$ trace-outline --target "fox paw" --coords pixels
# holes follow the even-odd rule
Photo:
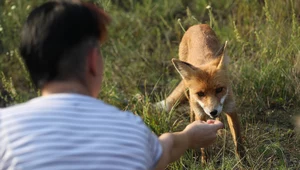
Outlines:
[[[162,100],[162,101],[155,103],[154,106],[155,108],[163,111],[167,111],[168,112],[170,110],[168,105],[165,100]]]

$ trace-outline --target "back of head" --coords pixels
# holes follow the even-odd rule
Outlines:
[[[47,82],[55,80],[64,80],[71,78],[81,77],[82,72],[84,68],[85,56],[89,47],[97,46],[99,42],[102,43],[105,39],[107,35],[107,31],[106,26],[109,22],[109,17],[100,9],[93,4],[85,3],[78,1],[51,1],[43,4],[32,11],[29,15],[25,24],[24,25],[21,36],[20,53],[24,60],[33,82],[36,86],[41,88]]]

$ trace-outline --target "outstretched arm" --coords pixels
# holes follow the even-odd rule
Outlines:
[[[223,124],[219,121],[210,120],[206,122],[196,121],[187,126],[183,131],[179,132],[162,134],[159,138],[161,144],[163,149],[162,155],[156,167],[157,170],[165,169],[168,164],[177,160],[182,156],[187,149],[204,147],[208,146],[214,142],[216,138],[216,134],[219,129],[223,128]]]

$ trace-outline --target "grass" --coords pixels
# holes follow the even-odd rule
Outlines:
[[[134,113],[140,115],[148,126],[158,135],[164,132],[181,130],[189,121],[187,110],[175,110],[169,113],[161,112],[151,109],[151,104],[164,98],[170,93],[180,80],[180,76],[176,72],[171,63],[171,58],[177,58],[178,46],[184,31],[193,24],[202,23],[210,24],[222,42],[229,40],[228,53],[231,57],[230,67],[233,86],[241,119],[247,155],[250,165],[249,169],[300,169],[300,143],[294,128],[293,119],[300,111],[300,5],[299,1],[265,0],[250,1],[242,0],[215,1],[179,0],[122,0],[94,0],[94,2],[102,6],[111,16],[113,20],[110,26],[110,39],[103,46],[103,54],[105,61],[105,75],[102,91],[99,98],[124,110],[130,110]],[[20,29],[29,11],[35,6],[43,2],[42,0],[29,1],[17,0],[6,0],[0,2],[0,83],[2,106],[25,101],[40,94],[33,89],[28,76],[17,49],[19,40]],[[194,155],[195,151],[190,150],[179,160],[170,165],[167,169],[238,169],[240,163],[235,159],[233,143],[229,129],[225,128],[215,144],[211,146],[210,159],[207,166],[203,167]],[[212,7],[207,9],[208,4]]]

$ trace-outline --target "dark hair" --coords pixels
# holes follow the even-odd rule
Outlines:
[[[109,23],[110,19],[106,13],[96,6],[90,3],[83,3],[79,1],[76,2],[68,0],[70,1],[53,1],[45,3],[33,10],[29,15],[23,28],[21,36],[20,53],[23,58],[33,82],[35,86],[41,88],[46,83],[53,80],[64,79],[68,76],[76,76],[76,72],[79,64],[83,65],[82,60],[84,63],[86,53],[77,53],[75,50],[81,47],[86,42],[93,40],[103,43],[107,36],[107,32],[106,25]],[[63,70],[69,74],[62,74],[62,70],[60,64],[63,60],[64,64],[69,62],[69,67]]]

